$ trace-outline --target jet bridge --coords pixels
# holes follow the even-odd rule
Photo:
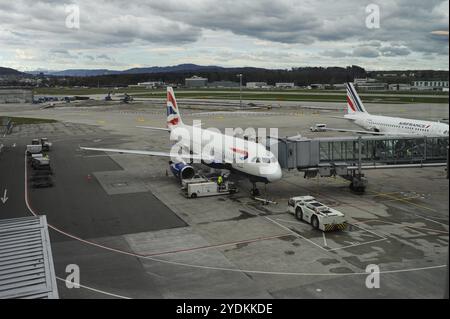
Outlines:
[[[311,178],[318,175],[323,177],[340,176],[350,181],[350,187],[354,190],[360,192],[364,191],[367,181],[362,171],[369,169],[398,168],[439,166],[448,165],[448,137],[391,136],[368,136],[329,137],[323,138],[300,138],[296,139],[288,138],[269,138],[267,142],[272,151],[278,151],[278,161],[283,169],[295,169],[305,172],[305,178]]]

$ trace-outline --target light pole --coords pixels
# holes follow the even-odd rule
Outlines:
[[[240,92],[240,108],[242,108],[242,74],[237,74],[237,76],[238,76],[240,80],[239,84]]]

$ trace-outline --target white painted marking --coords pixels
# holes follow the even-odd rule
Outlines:
[[[110,157],[110,155],[106,154],[102,154],[104,155],[75,155],[76,157],[89,158],[104,157]],[[125,155],[123,154],[113,154],[116,155]]]
[[[264,217],[264,218],[269,220],[280,227],[288,231],[294,235],[298,237],[300,237],[304,239],[322,250],[327,251],[329,251],[318,244],[299,234],[293,231],[287,227],[282,225],[274,220],[270,218],[266,217]]]
[[[356,227],[361,229],[374,235],[380,238],[382,238],[386,239],[386,237],[378,234],[374,232],[362,227],[355,224],[348,223],[348,224]]]
[[[296,221],[291,221],[277,218],[276,220],[284,222],[297,224],[301,224],[303,225],[304,223]]]
[[[448,227],[448,225],[440,222],[438,222],[432,219],[421,216],[422,215],[415,214],[417,217],[433,222],[437,224],[439,224],[443,226]]]
[[[326,238],[325,233],[326,232],[322,232],[324,243],[324,247],[328,247]]]
[[[7,194],[7,189],[5,189],[4,192],[3,197],[0,198],[0,199],[4,205],[8,199]]]
[[[90,287],[83,285],[79,284],[79,287],[93,291],[99,293],[110,296],[115,297],[121,299],[132,299],[132,298],[124,296],[111,293],[101,290]],[[55,278],[66,283],[72,283],[62,278],[58,277]]]
[[[373,243],[383,241],[388,239],[386,238],[381,238],[376,240],[360,243],[356,243],[351,245],[329,249],[329,251],[334,251],[336,250],[349,248],[359,246]]]
[[[390,222],[376,219],[377,220],[369,220],[357,222],[353,224],[365,223],[366,224],[373,221],[377,222],[381,222],[386,224],[393,225],[397,226],[401,228],[408,228],[422,230],[433,232],[441,233],[445,234],[449,234],[449,232],[430,228],[420,227],[408,225],[404,225],[397,223]],[[445,223],[444,225],[447,227],[448,227]]]

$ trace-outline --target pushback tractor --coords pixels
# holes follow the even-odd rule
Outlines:
[[[347,221],[344,214],[321,203],[311,196],[299,196],[290,198],[288,202],[288,211],[293,214],[299,221],[303,221],[311,224],[314,229],[318,229],[323,231],[342,230],[346,229],[347,225]]]

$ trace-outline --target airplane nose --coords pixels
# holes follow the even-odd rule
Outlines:
[[[267,178],[269,182],[274,182],[280,180],[282,177],[282,172],[281,168],[278,163],[276,166],[277,167],[273,169],[275,170],[269,174],[267,174]]]

